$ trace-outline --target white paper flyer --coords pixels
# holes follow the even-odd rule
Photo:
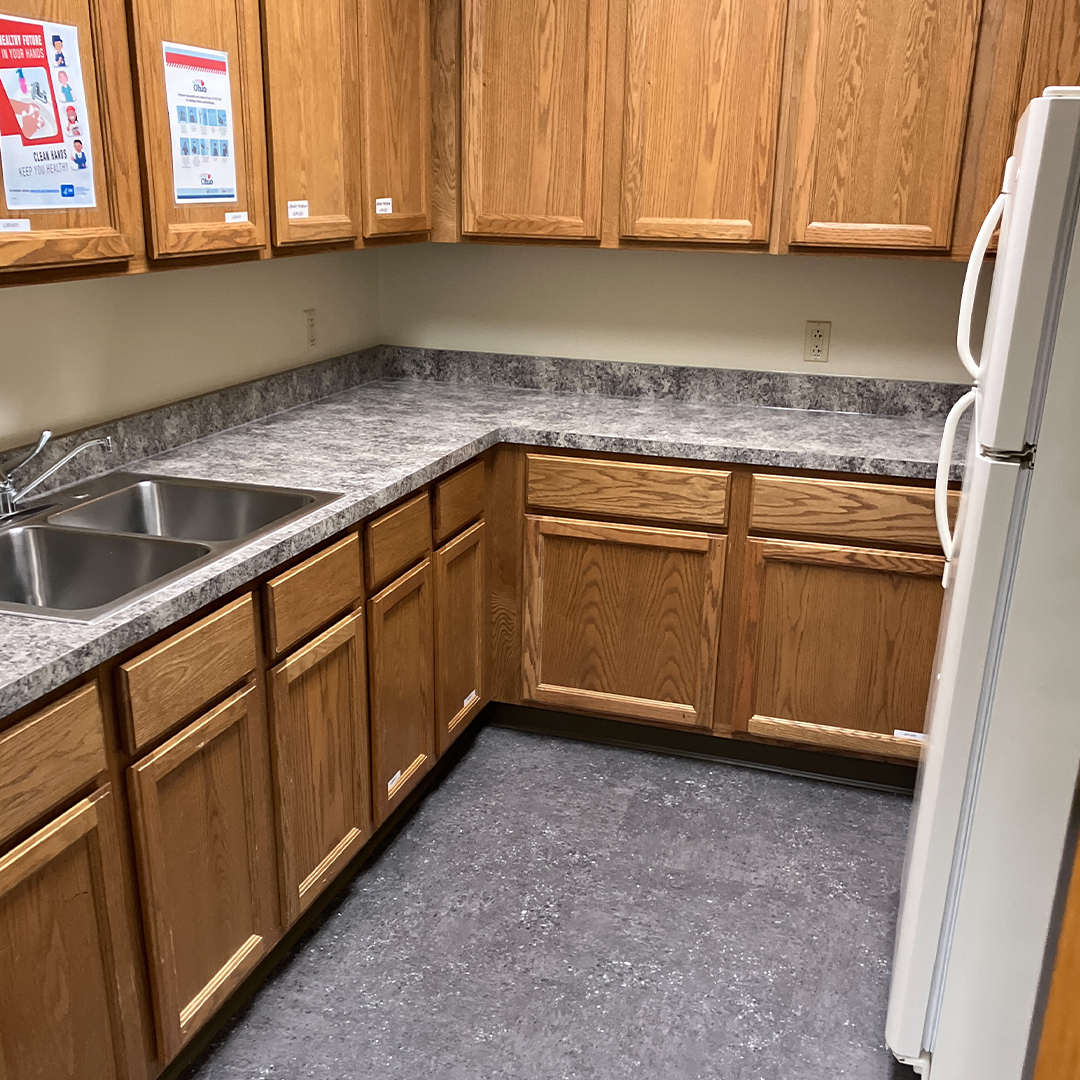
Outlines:
[[[7,209],[62,209],[95,207],[93,151],[88,126],[77,26],[0,15],[0,161]]]
[[[163,42],[165,86],[170,119],[174,197],[178,204],[194,202],[224,203],[237,201],[231,93],[227,53]]]

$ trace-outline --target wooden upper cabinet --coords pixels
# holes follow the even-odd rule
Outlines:
[[[345,0],[267,0],[262,6],[271,215],[274,245],[285,245],[317,241],[348,241],[359,236],[359,134],[356,5]]]
[[[462,225],[464,233],[524,237],[599,238],[602,179],[605,65],[607,32],[607,0],[464,0],[462,34]]]
[[[1080,0],[1031,0],[1031,12],[1020,86],[1019,115],[1031,99],[1040,96],[1045,88],[1052,85],[1077,85],[1080,81]]]
[[[0,45],[6,93],[1,95],[0,133],[17,141],[26,161],[15,165],[0,187],[0,268],[20,269],[77,263],[120,262],[142,252],[138,162],[124,4],[116,0],[5,0],[0,17],[0,37],[34,37],[34,44]],[[58,64],[52,36],[60,36],[62,65]],[[18,49],[23,68],[12,67]]]
[[[172,3],[167,0],[131,0],[140,104],[140,137],[150,219],[147,232],[152,257],[167,257],[261,248],[266,245],[266,166],[258,0],[205,0],[199,3]],[[169,74],[187,97],[181,76],[189,75],[193,95],[188,110],[196,122],[179,125],[177,95],[166,91],[165,43],[180,47],[170,50]],[[228,100],[215,101],[215,111],[225,111],[228,128],[208,125],[203,125],[197,101],[214,97],[225,68],[228,75]],[[195,138],[201,143],[198,160],[189,152]],[[221,142],[227,143],[227,160],[222,158]],[[186,141],[189,150],[185,166],[183,150]],[[216,142],[219,153],[216,160],[211,153]],[[202,143],[206,142],[206,157],[201,155]],[[323,57],[317,63],[322,78]],[[200,81],[207,90],[195,90]]]
[[[788,43],[793,63],[787,239],[794,244],[866,248],[943,249],[950,245],[961,154],[973,69],[980,0],[796,0]]]
[[[365,237],[423,232],[431,229],[431,183],[430,0],[360,0],[363,119],[363,230]]]
[[[629,238],[715,241],[764,242],[769,238],[787,0],[628,0],[626,35],[621,235]]]

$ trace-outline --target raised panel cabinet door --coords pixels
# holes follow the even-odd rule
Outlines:
[[[373,802],[376,826],[382,823],[432,766],[435,756],[433,617],[430,557],[426,559],[368,601],[369,657],[369,684]]]
[[[139,1036],[131,1030],[137,1007],[133,961],[120,894],[119,841],[116,834],[109,786],[86,798],[0,858],[0,1076],[7,1080],[60,1080],[132,1080],[139,1075]]]
[[[140,106],[140,136],[149,216],[147,232],[151,256],[158,258],[265,248],[266,161],[258,0],[203,0],[199,3],[172,3],[167,0],[131,0]],[[198,189],[214,189],[224,175],[213,162],[211,141],[221,142],[221,130],[197,123],[174,143],[171,125],[176,104],[167,98],[164,43],[183,48],[169,50],[170,68],[177,76],[186,71],[209,87],[227,67],[231,129],[228,151],[236,171],[235,195],[197,195]],[[181,138],[207,142],[207,156],[184,166]]]
[[[270,678],[270,730],[278,838],[278,864],[282,909],[286,925],[293,923],[372,834],[363,612],[357,610],[273,669]]]
[[[265,754],[258,742],[263,719],[257,686],[250,685],[225,700],[129,769],[129,782],[157,1032],[164,1061],[170,1060],[267,953],[273,939],[270,866],[271,847]]]
[[[422,232],[431,229],[431,136],[432,126],[431,77],[430,0],[360,0],[363,120],[363,228],[365,237]]]
[[[270,172],[270,200],[273,240],[276,245],[355,239],[359,234],[359,109],[356,5],[345,0],[262,0],[268,153]]]
[[[879,248],[920,249],[947,248],[950,244],[981,0],[797,0],[790,43],[794,62],[789,241],[796,244]]]
[[[726,538],[706,533],[529,516],[526,522],[523,670],[525,698],[539,703],[645,721],[711,727],[716,678]]]
[[[773,190],[787,0],[629,0],[627,20],[621,235],[631,238],[747,242],[768,241]]]
[[[438,550],[434,557],[435,607],[436,705],[437,751],[441,755],[487,702],[487,642],[488,598],[486,584],[486,552],[484,524],[482,520]]]
[[[943,557],[828,544],[753,539],[748,542],[741,604],[742,625],[733,728],[786,741],[905,759],[918,759],[942,605]]]
[[[462,32],[462,152],[463,232],[471,234],[576,238],[599,238],[602,179],[604,88],[607,28],[607,0],[464,0]]]
[[[35,177],[8,176],[0,187],[0,270],[127,260],[140,252],[141,217],[138,162],[125,10],[122,0],[7,0],[0,8],[0,39],[33,37],[33,44],[0,44],[0,59],[6,65],[15,62],[14,50],[26,55],[23,69],[5,66],[13,81],[1,96],[0,133],[14,138],[40,159],[20,167],[39,171],[48,186],[59,168],[73,186],[70,197],[56,184],[59,201],[79,197],[80,208],[30,206],[37,196],[16,193],[9,204],[5,191]],[[56,53],[42,31],[42,21],[75,28],[62,42],[65,67],[55,65]],[[83,96],[69,73],[81,67]],[[74,189],[92,180],[92,196]],[[25,71],[21,86],[16,72]]]

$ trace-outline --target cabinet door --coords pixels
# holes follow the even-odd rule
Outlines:
[[[706,533],[527,516],[523,664],[525,697],[538,703],[639,720],[710,727],[712,722],[726,538]]]
[[[979,0],[799,0],[790,45],[795,62],[789,240],[798,244],[885,248],[943,249],[950,244],[960,159],[973,67]]]
[[[124,5],[116,0],[7,0],[0,15],[0,35],[33,36],[35,45],[14,47],[26,55],[23,93],[17,80],[13,47],[0,45],[0,65],[15,81],[1,93],[0,134],[20,143],[21,151],[31,160],[16,169],[40,170],[46,187],[53,187],[56,175],[45,169],[64,167],[63,180],[71,179],[71,195],[56,181],[55,199],[32,193],[13,193],[10,205],[2,185],[0,190],[0,267],[24,268],[129,259],[139,250],[140,215],[138,165]],[[51,38],[60,35],[65,66],[57,66]],[[79,208],[41,207],[41,202],[61,203],[69,197]],[[7,190],[24,183],[26,177],[5,176]],[[59,162],[33,163],[35,150]],[[80,166],[74,139],[81,138],[83,160]]]
[[[270,728],[278,830],[278,866],[284,923],[291,924],[371,836],[371,819],[363,612],[358,610],[277,666],[271,673]]]
[[[150,219],[147,231],[152,257],[164,257],[265,247],[266,166],[261,68],[261,48],[257,0],[204,0],[200,3],[170,3],[165,0],[131,0],[141,110],[140,133]],[[200,123],[183,125],[191,130],[173,135],[176,99],[166,93],[166,43],[180,48],[168,50],[170,81],[190,73],[193,90],[200,81],[215,96],[225,73],[228,77],[228,100],[219,103],[232,127],[228,150],[232,169],[220,157],[221,130]],[[189,164],[185,165],[181,139],[189,142],[197,136],[207,143],[207,157],[188,155]],[[211,153],[214,138],[218,140],[220,168]],[[201,122],[197,105],[190,106]],[[235,185],[228,182],[235,168]]]
[[[431,114],[429,0],[361,0],[361,49],[363,78],[363,162],[364,176],[363,227],[365,236],[422,232],[430,229]]]
[[[621,234],[626,237],[714,241],[768,241],[779,107],[786,0],[628,0]]]
[[[435,587],[436,717],[438,752],[440,756],[487,702],[486,664],[488,603],[486,585],[484,524],[481,520],[438,551],[434,555]]]
[[[370,694],[371,749],[375,822],[380,825],[430,768],[435,758],[435,733],[433,691],[434,668],[432,630],[431,559],[427,559],[369,600]]]
[[[246,686],[128,770],[158,1038],[165,1060],[169,1060],[256,966],[272,942],[270,855],[266,766],[259,728],[263,718],[256,686]]]
[[[359,136],[356,7],[345,0],[262,0],[271,216],[275,245],[355,239],[359,234]],[[313,62],[317,57],[317,77],[313,77]]]
[[[111,790],[106,786],[82,801],[0,859],[0,1075],[6,1080],[34,1080],[65,1077],[74,1080],[110,1080],[137,1076],[136,1037],[124,1031],[136,1015],[134,972],[119,887],[119,842],[114,829]]]
[[[733,727],[759,735],[820,746],[917,760],[921,743],[909,733],[922,733],[943,595],[941,579],[945,561],[940,557],[837,545],[754,539],[749,541],[741,610],[743,622]]]
[[[599,238],[602,177],[604,82],[607,28],[607,0],[463,0],[462,143],[463,232],[475,234],[583,238]]]

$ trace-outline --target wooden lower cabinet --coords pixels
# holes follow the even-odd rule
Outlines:
[[[434,680],[432,586],[431,558],[427,558],[368,601],[368,619],[370,656],[369,683],[373,801],[376,826],[382,823],[429,769],[435,760]]]
[[[263,707],[257,684],[238,690],[129,769],[129,782],[156,1023],[162,1059],[171,1058],[255,967],[275,940],[268,785]]]
[[[712,727],[726,538],[710,533],[531,516],[526,516],[523,651],[524,697],[541,704],[646,721]]]
[[[940,584],[944,561],[942,557],[830,544],[752,538],[748,543],[740,607],[741,631],[732,729],[832,749],[872,753],[917,760],[921,741],[901,734],[922,732],[944,592]]]
[[[357,852],[372,833],[365,652],[363,611],[357,610],[273,669],[270,678],[270,730],[278,840],[278,868],[283,922],[290,925]]]
[[[487,647],[488,597],[486,585],[486,552],[484,522],[478,522],[434,554],[437,752],[441,755],[487,703]]]
[[[0,858],[0,1076],[5,1080],[126,1080],[140,1075],[138,1034],[130,1030],[137,1016],[133,962],[120,893],[119,841],[114,826],[112,792],[107,785],[81,801]]]

